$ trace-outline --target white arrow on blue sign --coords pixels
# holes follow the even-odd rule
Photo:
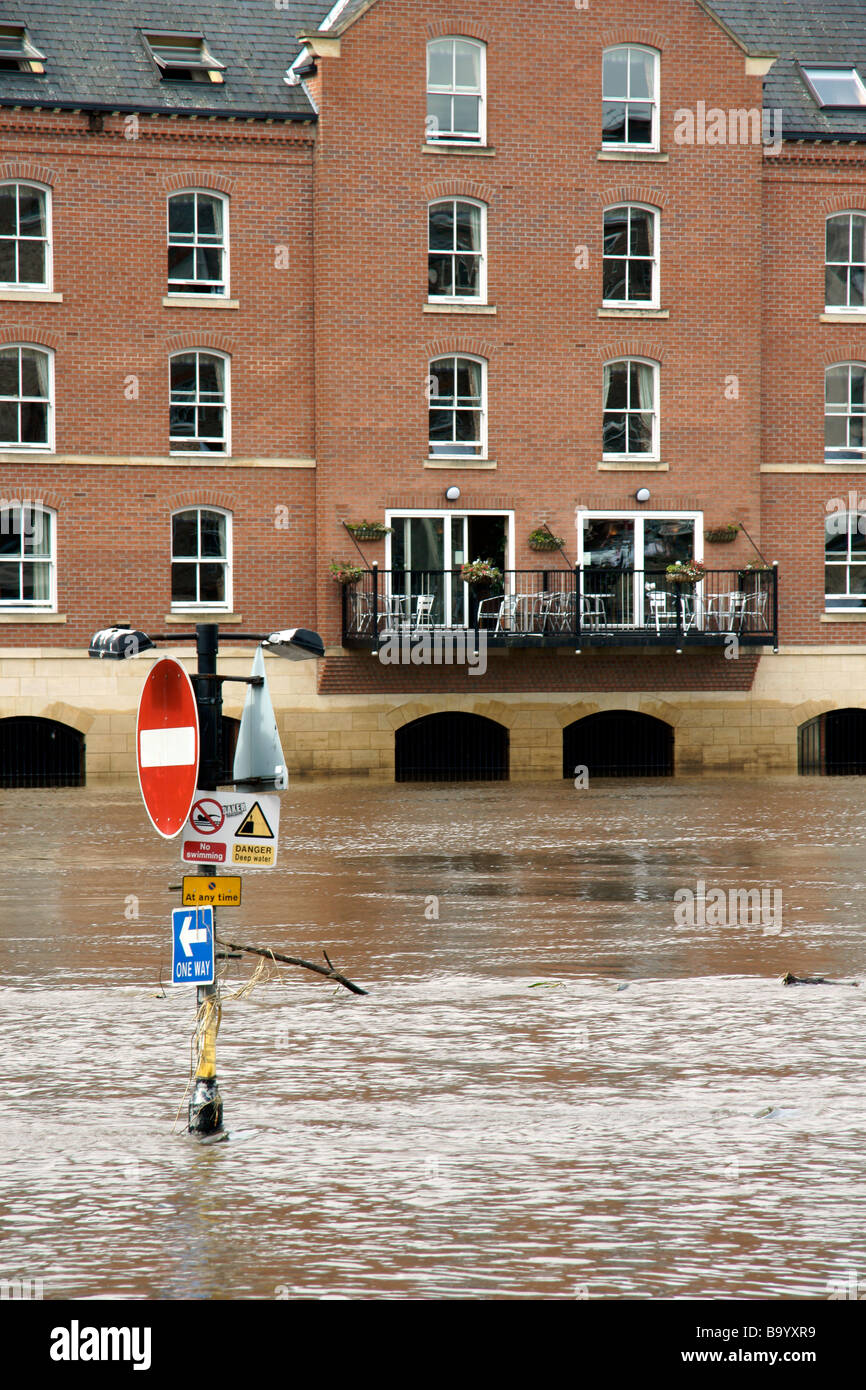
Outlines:
[[[172,984],[192,983],[201,985],[214,983],[215,975],[213,908],[209,906],[195,908],[177,909],[172,912],[173,945],[172,958]]]

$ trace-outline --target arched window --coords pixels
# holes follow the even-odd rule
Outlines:
[[[232,603],[231,582],[231,514],[223,509],[201,507],[180,510],[172,513],[171,587],[172,607],[179,609],[216,609],[230,611]]]
[[[486,205],[475,200],[451,198],[430,203],[428,210],[428,293],[431,300],[473,301],[486,303]]]
[[[170,448],[173,453],[191,453],[206,452],[228,454],[230,450],[229,431],[229,360],[225,355],[204,351],[185,351],[172,356],[170,360]]]
[[[847,511],[844,502],[840,500],[833,505],[838,508],[825,518],[825,606],[827,610],[866,611],[866,511]]]
[[[603,456],[611,459],[634,458],[657,459],[659,441],[658,418],[658,363],[627,357],[604,365],[604,403]]]
[[[228,253],[228,199],[223,195],[211,192],[188,190],[171,195],[168,202],[168,294],[227,296],[229,292]]]
[[[55,513],[35,503],[0,499],[0,607],[15,609],[26,608],[49,610],[56,608],[56,540]]]
[[[636,45],[619,45],[605,50],[603,57],[603,145],[615,148],[637,148],[657,150],[659,137],[659,55],[656,50]]]
[[[863,460],[866,455],[866,364],[853,362],[834,365],[827,369],[825,375],[825,461],[830,462],[841,459]]]
[[[658,274],[658,234],[659,214],[657,209],[638,205],[622,205],[604,210],[603,300],[606,305],[655,307],[659,305]]]
[[[29,344],[0,347],[0,449],[45,451],[53,449],[53,411],[52,352]]]
[[[485,68],[486,48],[482,42],[458,37],[445,37],[430,41],[427,46],[427,109],[426,130],[428,142],[472,143],[484,145],[486,138]]]
[[[12,289],[51,290],[52,277],[50,231],[50,190],[42,185],[11,181],[0,183],[0,286]]]
[[[429,380],[429,455],[450,457],[469,456],[481,458],[486,457],[486,361],[480,358],[452,355],[431,361]]]
[[[862,212],[847,212],[828,217],[826,224],[826,242],[825,293],[827,310],[847,310],[863,312],[866,307],[866,215]]]

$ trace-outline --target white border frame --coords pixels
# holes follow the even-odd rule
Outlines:
[[[658,153],[660,149],[661,70],[661,52],[647,44],[627,42],[608,45],[602,52],[602,149],[606,151],[640,151]],[[648,53],[653,57],[653,78],[654,96],[651,101],[652,109],[651,143],[631,143],[623,141],[604,141],[603,104],[605,100],[613,101],[622,99],[604,96],[604,58],[607,54],[619,50],[636,50]],[[646,99],[629,97],[624,100],[628,102],[638,102]]]
[[[57,613],[58,530],[57,525],[57,511],[36,499],[4,498],[0,500],[15,505],[27,505],[51,517],[52,527],[52,544],[49,564],[50,582],[50,597],[48,601],[14,600],[0,600],[0,613]],[[20,553],[18,558],[19,564],[24,557]]]
[[[230,211],[230,196],[215,189],[197,186],[190,186],[170,191],[166,198],[166,257],[170,247],[169,212],[171,199],[191,194],[204,195],[221,201],[223,205],[223,244],[224,290],[219,293],[173,288],[172,283],[168,278],[168,268],[166,259],[166,297],[170,299],[182,299],[186,301],[193,296],[205,303],[231,298]]]
[[[53,261],[53,191],[52,187],[37,180],[22,178],[0,178],[0,188],[11,186],[24,186],[34,188],[45,194],[46,252],[45,256],[46,268],[46,282],[37,284],[32,282],[10,282],[0,281],[0,289],[12,291],[28,291],[52,293],[54,288]]]
[[[204,503],[182,506],[172,509],[169,518],[169,538],[170,544],[169,567],[169,589],[171,589],[171,565],[176,562],[173,553],[172,523],[175,516],[190,512],[210,512],[224,516],[226,520],[226,597],[223,603],[218,604],[199,601],[180,601],[170,600],[170,611],[174,612],[229,613],[233,612],[233,513],[229,509]],[[199,564],[213,562],[200,556],[195,560],[178,559],[178,563]]]
[[[203,461],[208,458],[223,459],[232,457],[231,414],[231,356],[223,351],[206,347],[188,347],[170,353],[168,357],[169,389],[169,440],[169,457],[195,458]],[[225,401],[224,407],[225,415],[225,446],[224,451],[193,449],[181,449],[173,447],[170,432],[171,390],[171,363],[174,359],[192,353],[202,354],[222,359],[224,363]]]

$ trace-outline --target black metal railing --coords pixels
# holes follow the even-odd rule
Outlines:
[[[504,571],[501,581],[467,585],[458,570],[380,570],[374,566],[356,584],[343,586],[343,644],[374,649],[396,636],[410,638],[462,630],[485,634],[489,644],[506,646],[659,645],[675,646],[732,644],[732,638],[750,646],[777,646],[778,618],[777,569],[706,571],[698,582],[675,580],[664,570],[554,568]]]

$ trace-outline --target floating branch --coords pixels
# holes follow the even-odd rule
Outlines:
[[[817,985],[822,984],[856,987],[860,986],[858,981],[840,981],[818,976],[799,977],[788,971],[782,978],[782,984],[787,986],[798,985]]]
[[[358,986],[334,969],[327,953],[323,949],[323,955],[327,963],[327,969],[317,964],[275,952],[270,948],[259,948],[225,941],[217,937],[218,944],[229,951],[247,953],[282,963],[308,969],[326,978],[334,980],[356,995],[367,995],[369,992]]]

